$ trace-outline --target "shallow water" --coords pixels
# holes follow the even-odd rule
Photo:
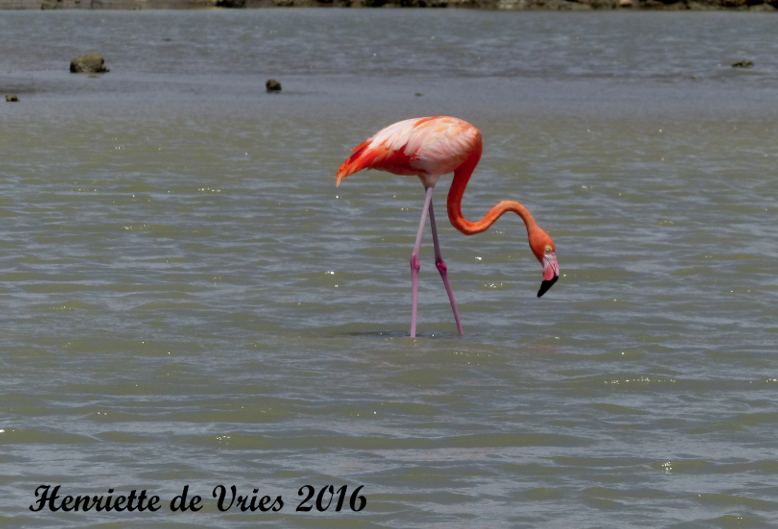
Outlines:
[[[0,345],[0,451],[2,527],[439,527],[768,527],[778,511],[776,308],[778,53],[775,17],[724,13],[606,13],[580,14],[378,10],[259,10],[255,11],[10,13],[0,14],[0,89],[19,94],[20,103],[0,105]],[[410,311],[409,259],[424,193],[416,179],[375,172],[354,174],[335,189],[334,172],[352,147],[388,123],[412,116],[454,114],[482,129],[484,155],[465,196],[463,212],[475,220],[501,199],[520,199],[555,240],[563,277],[542,300],[534,297],[542,277],[518,219],[505,217],[486,233],[466,238],[444,221],[444,199],[450,177],[442,178],[435,195],[441,241],[466,334],[459,338],[434,264],[429,231],[421,255],[419,338],[408,338]],[[163,508],[155,513],[29,511],[39,484],[61,485],[62,495],[122,493],[144,489],[161,497]],[[362,511],[295,512],[300,486],[359,486],[368,503]],[[210,492],[220,484],[285,499],[280,513],[218,511]],[[69,59],[94,49],[104,55],[111,72],[98,78],[67,74]],[[186,484],[206,505],[199,513],[170,512],[168,503]],[[284,92],[266,95],[264,81],[279,78]],[[746,57],[755,68],[740,71],[728,65]]]

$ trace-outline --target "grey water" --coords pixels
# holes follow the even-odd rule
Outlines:
[[[546,13],[467,10],[289,10],[138,12],[0,12],[0,92],[18,94],[20,102],[0,105],[0,519],[3,527],[469,527],[771,527],[778,517],[778,43],[778,17],[737,13]],[[442,177],[434,196],[442,247],[466,332],[458,337],[427,232],[421,255],[419,337],[410,339],[410,257],[424,195],[418,179],[371,171],[354,174],[336,188],[334,173],[355,145],[393,121],[424,115],[455,115],[481,129],[486,148],[462,202],[465,216],[476,221],[501,199],[521,200],[556,243],[562,278],[541,300],[535,296],[542,277],[518,217],[503,217],[486,233],[466,238],[446,222],[444,204],[450,177]],[[40,485],[60,486],[60,495],[118,495],[143,490],[160,497],[159,512],[32,511]],[[245,496],[282,496],[284,507],[277,512],[219,510],[212,492],[220,484]],[[305,484],[319,490],[347,486],[343,507],[297,512]],[[93,50],[103,55],[111,73],[94,77],[67,73],[70,59]],[[204,505],[200,512],[173,512],[169,503],[186,486]],[[356,513],[348,502],[358,486],[367,504]],[[264,93],[269,77],[282,82],[281,94]],[[743,58],[755,62],[750,70],[730,67]]]

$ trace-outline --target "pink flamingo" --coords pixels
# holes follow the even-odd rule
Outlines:
[[[558,280],[559,272],[554,243],[549,235],[539,227],[527,209],[516,201],[500,201],[480,221],[470,222],[464,218],[461,211],[461,201],[468,182],[482,154],[482,140],[480,131],[467,122],[454,117],[437,116],[405,120],[386,127],[353,149],[353,153],[337,170],[337,186],[346,177],[363,169],[376,169],[400,175],[417,175],[425,188],[425,200],[413,252],[410,261],[412,276],[412,301],[411,338],[416,336],[418,277],[420,266],[418,258],[426,219],[428,212],[432,231],[436,263],[451,304],[459,335],[463,334],[460,318],[447,275],[447,267],[441,256],[432,203],[432,193],[440,175],[455,172],[447,200],[448,217],[453,226],[465,235],[471,235],[485,231],[502,215],[510,211],[516,212],[525,224],[528,234],[530,248],[543,267],[543,279],[537,296],[541,297]]]

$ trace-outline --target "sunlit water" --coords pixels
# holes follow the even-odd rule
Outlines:
[[[22,101],[0,104],[0,463],[0,518],[3,527],[441,527],[768,527],[778,515],[777,399],[778,203],[778,17],[735,14],[621,13],[576,14],[383,10],[259,10],[255,11],[0,13],[0,89]],[[401,119],[436,114],[457,115],[483,130],[486,150],[464,199],[464,214],[475,221],[502,198],[523,202],[555,240],[563,277],[542,300],[535,297],[542,276],[517,217],[505,217],[485,234],[465,238],[445,221],[446,176],[435,193],[441,241],[467,334],[459,338],[433,259],[429,231],[422,251],[419,338],[410,339],[410,256],[424,193],[417,179],[374,172],[355,174],[335,189],[334,173],[351,148],[383,126]],[[30,512],[40,484],[61,485],[62,495],[122,493],[143,489],[163,499],[159,512]],[[285,499],[280,512],[218,512],[211,492],[218,484]],[[349,486],[342,512],[295,512],[300,486]],[[67,73],[69,60],[90,50],[104,54],[110,73],[98,78]],[[168,503],[186,484],[206,505],[199,513],[171,513]],[[367,506],[356,514],[348,507],[351,491],[362,484]],[[264,81],[280,79],[283,93],[265,94]],[[752,70],[730,68],[740,58],[755,61]]]

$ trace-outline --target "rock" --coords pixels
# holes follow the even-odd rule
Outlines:
[[[448,0],[400,0],[400,7],[421,7],[423,8],[428,7],[448,7]]]
[[[750,68],[754,66],[754,65],[753,61],[747,60],[743,60],[733,63],[732,66],[734,68]]]
[[[70,64],[70,73],[106,73],[110,70],[104,66],[104,60],[102,56],[94,53],[90,53],[78,57],[72,60]]]
[[[12,94],[5,95],[7,103],[8,102],[18,102],[19,100],[17,96]]]
[[[43,10],[58,9],[62,8],[62,0],[44,0],[41,4],[40,9]]]
[[[245,8],[246,6],[247,0],[217,0],[215,6],[223,8]]]
[[[280,82],[274,79],[269,79],[266,83],[266,91],[269,92],[280,92],[282,89]]]

